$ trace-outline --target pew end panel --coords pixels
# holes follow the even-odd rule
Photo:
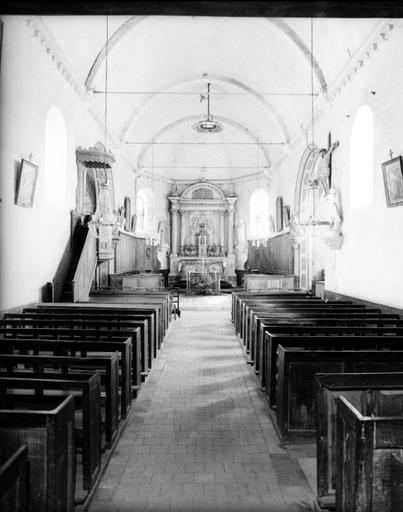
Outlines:
[[[45,408],[36,410],[22,410],[0,409],[0,434],[2,439],[1,448],[2,458],[11,454],[23,444],[27,444],[28,448],[29,474],[29,509],[33,512],[74,512],[75,476],[74,406],[74,400],[71,395],[61,400],[59,404],[55,409],[46,410],[46,397],[41,397],[41,404]]]
[[[341,396],[337,398],[337,436],[336,441],[338,446],[336,484],[336,508],[338,512],[395,512],[402,509],[403,503],[395,503],[400,496],[392,486],[394,479],[392,475],[392,456],[396,455],[400,457],[403,452],[403,418],[399,416],[365,416],[356,408],[350,404],[348,400]]]
[[[0,459],[0,510],[3,512],[27,512],[28,498],[28,446],[25,444],[19,448],[6,460]]]

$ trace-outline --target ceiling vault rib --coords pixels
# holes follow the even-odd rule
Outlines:
[[[161,137],[165,133],[174,128],[184,123],[191,122],[200,118],[200,115],[191,115],[177,120],[160,129],[154,136],[150,138],[149,142],[145,144],[138,157],[137,162],[137,168],[142,168],[142,162],[150,149],[155,143],[155,139]],[[254,140],[255,144],[257,143],[258,137],[242,124],[238,122],[228,118],[220,116],[215,116],[216,119],[223,123],[234,127],[238,129]],[[267,168],[270,167],[271,162],[269,153],[263,144],[260,148],[263,154],[267,164]]]
[[[106,55],[106,49],[108,46],[109,51],[136,25],[147,18],[149,16],[133,16],[119,27],[112,35],[109,40],[102,48],[95,59],[91,67],[85,82],[85,87],[89,90],[92,86],[93,81]],[[311,62],[311,53],[297,33],[281,18],[264,18],[267,22],[272,24],[292,40],[304,55],[309,63]],[[313,60],[314,71],[324,93],[327,91],[327,84],[322,71],[315,57]]]
[[[201,80],[213,80],[231,84],[232,85],[245,91],[257,99],[268,111],[272,117],[274,117],[282,132],[284,139],[288,141],[290,138],[289,130],[283,118],[271,104],[254,89],[242,82],[231,77],[220,75],[203,73],[203,75],[195,75],[176,80],[165,84],[161,89],[169,89],[183,84],[189,82]],[[149,102],[155,99],[156,95],[149,95],[140,106],[135,108],[133,112],[128,117],[121,131],[119,139],[123,140],[133,124],[136,118]]]

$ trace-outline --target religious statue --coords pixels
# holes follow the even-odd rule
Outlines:
[[[164,247],[168,245],[167,234],[167,226],[165,221],[160,221],[158,228],[159,238],[159,245],[160,247]]]
[[[246,234],[245,223],[243,219],[240,219],[237,227],[237,231],[238,245],[245,245],[246,243]]]
[[[320,191],[325,196],[329,193],[331,174],[331,170],[330,161],[332,152],[339,146],[339,142],[337,141],[328,148],[323,148],[318,151],[321,156],[317,173],[317,177],[311,182],[311,185],[319,186]]]
[[[296,239],[298,239],[299,235],[299,231],[298,226],[299,219],[297,215],[293,214],[292,214],[290,218],[290,234],[291,238]]]
[[[234,184],[230,183],[229,186],[229,195],[230,197],[234,197],[235,195],[235,188]]]
[[[171,185],[171,195],[174,196],[178,196],[179,194],[178,187],[177,183],[173,182]]]
[[[327,196],[328,208],[330,219],[330,230],[336,234],[341,234],[341,228],[342,220],[339,202],[336,190],[333,187],[331,187]]]

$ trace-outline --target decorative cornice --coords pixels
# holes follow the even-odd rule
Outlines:
[[[390,40],[393,33],[397,31],[396,28],[401,28],[403,23],[396,20],[391,19],[380,21],[365,40],[347,65],[341,71],[338,76],[328,88],[327,94],[320,95],[314,110],[313,123],[316,123],[322,116],[324,112],[330,108],[337,97],[341,94],[348,84],[353,82],[369,60],[381,46]],[[289,146],[286,152],[284,149],[272,163],[271,170],[274,171],[284,160],[292,149],[299,145],[306,137],[306,135],[312,126],[312,118],[310,115],[301,125],[297,132],[291,137]]]
[[[239,177],[235,178],[221,179],[211,179],[205,180],[218,186],[231,183],[240,183],[254,181],[252,180],[267,179],[270,183],[271,173],[271,169],[266,168],[264,171],[248,175],[243,175]],[[175,183],[183,185],[192,184],[200,182],[197,178],[187,180],[183,179],[175,180],[177,179],[168,178],[159,174],[149,172],[140,168],[135,170],[136,176],[139,178],[143,178],[148,179],[152,181],[160,181],[169,184]]]
[[[72,90],[80,100],[87,112],[98,127],[104,133],[105,127],[104,117],[94,99],[92,93],[89,93],[56,41],[51,33],[43,22],[40,16],[19,15],[18,17],[27,27],[52,62],[57,72],[60,73]],[[107,126],[108,140],[115,152],[120,154],[130,168],[133,168],[133,163],[124,151],[120,142],[114,133]]]

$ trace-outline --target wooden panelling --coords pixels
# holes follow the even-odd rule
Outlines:
[[[145,238],[136,237],[129,233],[121,232],[120,239],[115,248],[115,273],[117,274],[136,271],[153,270],[157,269],[159,266],[157,258],[157,247],[152,245],[148,245]]]
[[[265,246],[262,242],[259,246],[254,246],[249,242],[247,266],[252,270],[257,270],[260,272],[266,272],[284,274],[293,274],[293,249],[289,239],[289,233],[285,233],[272,238],[268,239]]]

